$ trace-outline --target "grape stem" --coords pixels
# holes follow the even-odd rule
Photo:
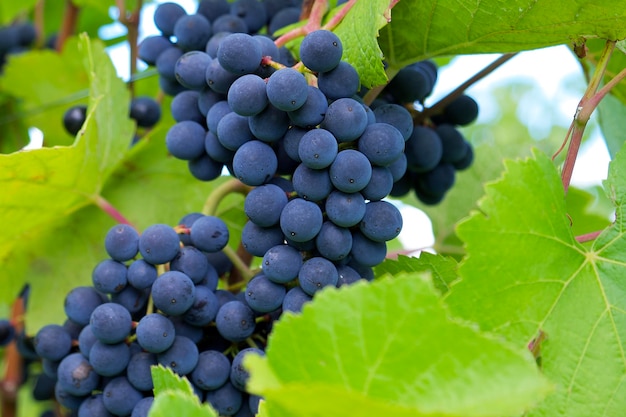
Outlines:
[[[582,243],[592,241],[596,239],[603,231],[602,229],[601,231],[597,231],[577,236],[575,238],[577,242]]]
[[[574,117],[564,140],[564,144],[569,140],[569,144],[561,175],[564,191],[567,193],[571,180],[576,159],[578,154],[585,128],[593,112],[602,100],[619,81],[626,77],[626,68],[619,73],[598,91],[598,89],[603,79],[610,58],[615,48],[615,41],[606,41],[606,43],[593,75],[583,96],[577,106]],[[563,145],[553,157],[553,160],[564,146]]]
[[[55,48],[58,52],[61,52],[66,41],[68,37],[75,33],[78,16],[80,9],[78,6],[76,6],[72,0],[66,0],[65,5],[65,10],[62,24],[57,37]]]
[[[0,411],[2,416],[11,417],[17,416],[17,400],[18,390],[23,380],[23,370],[24,366],[22,358],[17,347],[17,342],[15,338],[5,347],[5,373],[0,381]],[[24,323],[24,319],[26,304],[23,294],[16,299],[11,308],[11,322],[14,327],[16,336],[25,332]]]
[[[130,80],[128,83],[128,87],[132,97],[134,97],[134,84],[132,76],[137,72],[138,46],[138,36],[139,32],[140,16],[143,0],[138,0],[134,11],[130,13],[127,12],[124,0],[115,0],[119,11],[119,20],[127,29],[127,36],[130,47]]]
[[[280,48],[290,41],[314,31],[321,29],[328,30],[334,29],[343,19],[352,7],[356,4],[357,0],[348,0],[343,6],[326,24],[322,26],[322,20],[328,9],[328,0],[315,0],[312,4],[309,2],[305,2],[301,16],[301,21],[308,18],[308,22],[303,26],[293,29],[277,38],[274,42]]]
[[[216,214],[219,203],[228,195],[232,193],[239,193],[245,196],[248,192],[252,190],[252,187],[246,185],[234,178],[232,178],[219,186],[212,191],[205,202],[201,213],[208,216],[215,216]]]
[[[116,221],[120,223],[126,224],[132,227],[139,232],[139,229],[128,220],[109,202],[103,197],[97,194],[94,198],[94,204],[98,207],[111,217]]]
[[[234,285],[240,282],[247,282],[255,275],[252,271],[248,266],[242,259],[234,249],[227,245],[222,250],[223,252],[229,259],[232,262],[235,269],[238,272],[242,279],[235,282],[231,279],[230,278],[228,283],[229,288]],[[235,271],[231,271],[231,276],[232,276]]]
[[[457,98],[463,94],[468,88],[488,75],[508,61],[516,55],[516,53],[508,53],[502,55],[490,64],[464,82],[451,92],[431,107],[425,109],[421,114],[422,119],[441,113],[445,107],[446,107]]]
[[[44,12],[45,8],[45,0],[38,0],[35,6],[34,13],[34,23],[36,28],[37,38],[36,43],[40,48],[45,42],[45,16]]]

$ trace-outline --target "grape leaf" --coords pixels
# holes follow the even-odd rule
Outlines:
[[[610,94],[603,98],[598,107],[598,118],[603,137],[610,155],[614,157],[621,147],[626,141],[626,130],[623,129],[623,122],[626,117],[626,106],[625,102]]]
[[[390,67],[397,69],[422,59],[439,55],[497,52],[514,52],[561,44],[570,44],[583,38],[626,39],[626,27],[623,23],[626,18],[626,2],[622,0],[615,2],[606,2],[602,0],[584,0],[576,2],[558,1],[513,0],[505,2],[489,0],[476,2],[471,0],[402,0],[394,7],[392,22],[381,31],[380,44]]]
[[[151,370],[154,383],[154,389],[155,399],[149,413],[149,417],[168,417],[172,415],[172,411],[176,409],[176,416],[187,417],[219,417],[209,404],[201,404],[189,382],[186,378],[181,378],[168,368],[160,366],[153,366]]]
[[[525,346],[543,334],[539,352],[543,372],[558,388],[528,416],[560,416],[621,415],[626,403],[625,389],[622,382],[626,373],[626,359],[624,355],[626,292],[621,284],[624,273],[624,256],[626,244],[621,209],[624,205],[626,164],[626,154],[622,151],[612,163],[606,186],[617,205],[617,220],[588,248],[576,242],[567,215],[563,188],[556,168],[547,156],[535,151],[533,158],[522,161],[507,161],[505,173],[500,180],[487,186],[485,198],[480,201],[479,210],[458,226],[458,234],[467,247],[467,256],[459,269],[461,280],[454,284],[445,299],[455,314],[478,323],[483,330],[497,332],[519,346]]]
[[[264,358],[249,354],[244,363],[251,373],[248,388],[252,393],[264,396],[271,417],[339,415],[363,416],[380,415],[409,416],[492,416],[517,415],[543,397],[551,387],[541,375],[528,351],[524,349],[513,350],[505,343],[484,334],[450,316],[427,278],[415,273],[404,273],[394,277],[387,276],[371,283],[362,282],[338,289],[328,288],[317,294],[313,302],[305,306],[301,314],[285,314],[275,326]]]
[[[72,106],[78,104],[87,104],[88,100],[90,80],[88,70],[80,59],[75,58],[80,55],[78,38],[71,38],[66,44],[62,53],[50,50],[35,50],[10,57],[6,66],[4,75],[0,80],[2,90],[19,99],[22,105],[15,108],[12,116],[19,118],[27,125],[39,128],[44,133],[44,146],[71,145],[74,139],[64,128],[62,122],[65,111]],[[45,71],[40,70],[45,67]]]
[[[362,85],[368,88],[379,85],[386,84],[387,80],[382,61],[383,55],[377,41],[379,30],[387,24],[390,13],[390,4],[389,0],[365,1],[357,2],[334,31],[341,38],[344,50],[343,59],[358,69]]]
[[[457,279],[457,263],[453,258],[440,255],[436,255],[426,252],[421,252],[419,257],[412,257],[400,255],[397,260],[386,259],[383,263],[375,267],[375,276],[381,276],[385,274],[395,275],[404,272],[430,272],[435,288],[442,294],[446,293],[449,289],[449,285]]]

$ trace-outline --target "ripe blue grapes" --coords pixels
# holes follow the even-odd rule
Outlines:
[[[343,47],[340,39],[332,32],[325,30],[317,30],[305,36],[300,46],[299,52],[301,61],[306,67],[315,72],[326,72],[335,68],[340,62],[343,52]]]

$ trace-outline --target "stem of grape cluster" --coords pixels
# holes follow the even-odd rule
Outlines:
[[[243,282],[247,282],[255,275],[248,266],[239,256],[236,251],[227,245],[227,246],[222,249],[223,252],[229,259],[233,264],[235,269],[237,270],[243,279]],[[230,286],[238,283],[231,283],[229,279],[228,285]]]
[[[202,214],[209,216],[215,216],[219,203],[228,195],[232,193],[239,193],[245,196],[253,188],[244,184],[238,180],[233,178],[225,182],[213,190],[209,195],[202,209]]]
[[[137,72],[138,46],[138,39],[140,19],[140,14],[143,2],[143,0],[138,0],[134,11],[129,14],[127,13],[124,0],[116,0],[116,4],[119,12],[119,20],[127,29],[127,36],[130,47],[130,80],[128,83],[128,87],[131,93],[131,96],[134,96],[134,84],[132,76]]]
[[[139,229],[135,226],[128,220],[109,202],[103,197],[97,194],[94,198],[94,204],[119,223],[127,224],[137,230]]]
[[[599,92],[598,89],[602,81],[610,58],[615,48],[615,41],[607,41],[594,73],[585,92],[578,105],[571,125],[567,135],[563,143],[567,143],[569,136],[569,144],[566,157],[561,174],[564,191],[567,193],[571,180],[576,159],[578,154],[585,128],[593,112],[603,97],[622,79],[626,76],[626,72],[622,71],[603,88]],[[554,159],[560,150],[553,157]]]
[[[63,22],[59,31],[55,47],[57,51],[61,52],[66,41],[70,36],[74,34],[76,27],[78,16],[80,9],[78,6],[76,6],[72,0],[66,0]]]

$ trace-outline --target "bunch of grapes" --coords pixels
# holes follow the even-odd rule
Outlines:
[[[32,23],[26,21],[22,22],[16,22],[10,25],[0,27],[0,73],[6,61],[10,55],[21,53],[30,49],[35,42],[37,37],[37,33],[35,28]]]
[[[426,204],[437,204],[443,199],[447,191],[455,184],[455,171],[467,169],[473,161],[474,153],[471,145],[456,127],[471,124],[478,116],[478,105],[471,97],[461,94],[436,113],[414,127],[413,132],[406,143],[407,171],[401,180],[395,183],[391,196],[400,197],[413,190],[419,199]],[[398,105],[409,108],[415,112],[415,103],[423,103],[433,90],[437,77],[437,68],[432,61],[421,61],[403,68],[384,89],[382,93],[372,104],[373,111],[384,113],[391,118],[398,118],[394,114]]]
[[[163,224],[151,225],[140,235],[130,226],[121,223],[110,229],[105,238],[105,249],[110,257],[96,264],[92,276],[93,285],[74,288],[66,297],[64,307],[70,326],[50,325],[42,327],[33,340],[34,350],[41,359],[44,376],[53,382],[55,399],[63,406],[76,412],[78,416],[147,416],[152,400],[151,366],[160,364],[189,379],[198,397],[209,403],[222,415],[253,416],[260,398],[246,394],[245,385],[248,375],[241,364],[244,356],[251,352],[262,354],[267,334],[274,316],[255,313],[242,297],[218,288],[219,276],[232,266],[222,258],[221,251],[229,240],[229,232],[223,221],[216,217],[193,213],[184,217],[176,228]]]

